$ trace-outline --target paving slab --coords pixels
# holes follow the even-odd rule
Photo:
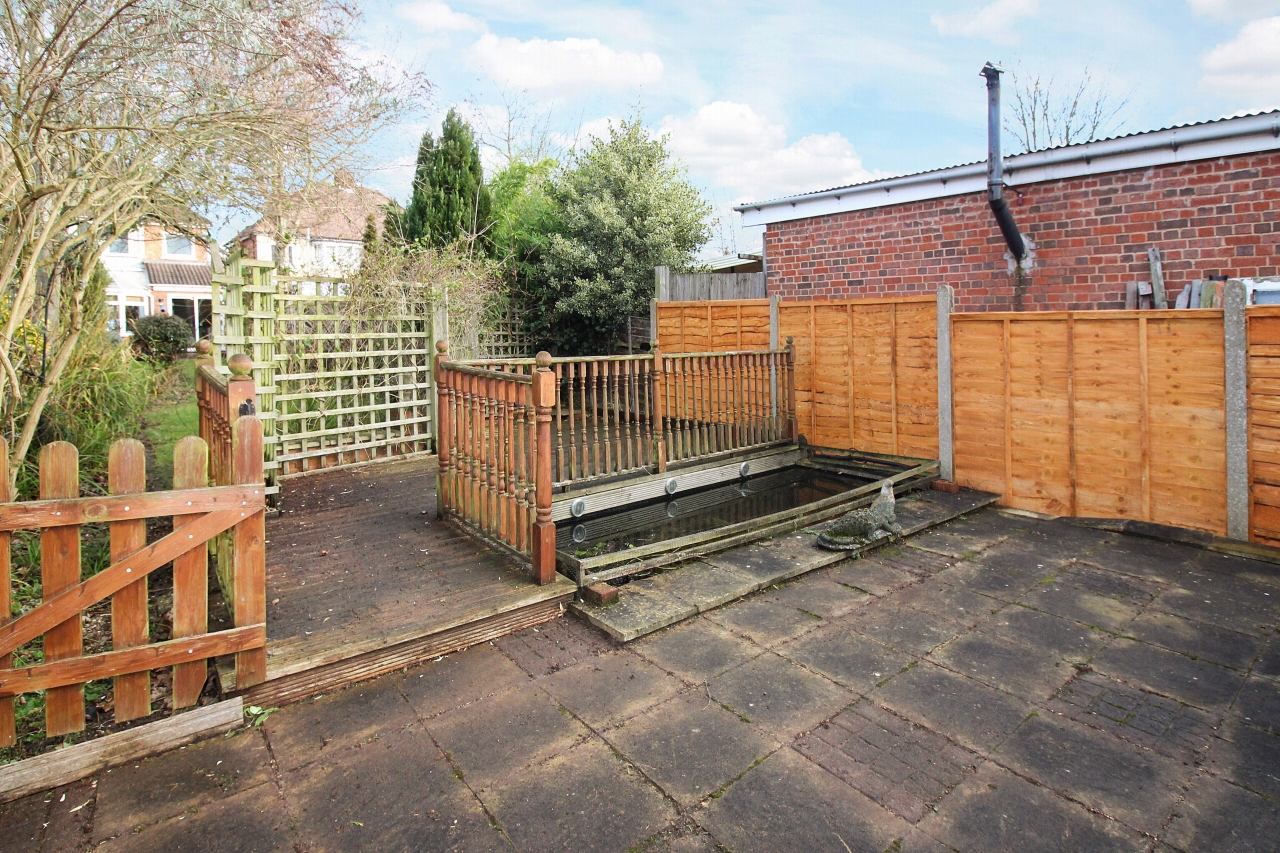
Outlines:
[[[698,561],[684,564],[673,570],[664,571],[640,585],[646,592],[670,595],[694,606],[698,612],[703,612],[720,606],[755,591],[761,587],[759,581],[751,576],[734,568]]]
[[[856,694],[773,653],[766,653],[711,680],[708,688],[713,698],[785,742],[817,725],[854,701]]]
[[[1261,794],[1280,800],[1280,732],[1253,726],[1239,716],[1231,715],[1220,729],[1209,750],[1205,766],[1212,773]]]
[[[269,755],[261,730],[252,729],[224,737],[216,737],[187,746],[167,754],[119,766],[103,774],[98,781],[98,793],[102,798],[94,814],[95,830],[101,838],[126,834],[206,804],[270,782],[272,778]]]
[[[1049,698],[1075,675],[1075,668],[1057,652],[1032,644],[1016,643],[1013,634],[978,628],[929,653],[929,659],[1011,694],[1041,702]]]
[[[738,853],[776,853],[780,851],[811,851],[818,853],[846,853],[852,851],[886,851],[909,834],[912,826],[789,748],[783,748],[749,772],[695,817],[724,847]]]
[[[632,850],[661,831],[675,819],[675,810],[659,791],[634,768],[619,760],[604,742],[593,739],[552,758],[548,762],[516,774],[481,798],[519,851]]]
[[[944,808],[924,820],[919,828],[959,853],[1081,853],[1136,853],[1147,850],[1149,840],[1116,822],[1094,814],[1045,788],[1032,784],[988,761],[949,795]]]
[[[1123,632],[1126,636],[1192,657],[1240,670],[1247,670],[1261,650],[1264,642],[1261,638],[1163,612],[1151,610],[1136,618]]]
[[[1140,831],[1157,835],[1193,768],[1183,762],[1163,756],[1065,718],[1037,715],[1031,717],[992,753],[993,760],[1066,796]]]
[[[651,592],[640,586],[638,581],[627,585],[637,587],[620,592],[618,603],[603,607],[575,601],[570,608],[580,616],[618,642],[627,642],[696,615],[699,611],[696,605],[679,598],[659,592]]]
[[[891,565],[881,554],[847,561],[827,571],[826,576],[831,580],[847,587],[878,597],[884,596],[896,590],[915,582],[918,578],[908,570]]]
[[[683,682],[629,651],[619,650],[550,676],[542,682],[542,687],[589,726],[597,729],[617,725],[681,690],[684,686]]]
[[[967,630],[967,626],[950,620],[940,615],[928,613],[900,604],[896,600],[889,598],[863,608],[841,622],[851,626],[858,632],[894,649],[910,652],[917,655],[923,655]]]
[[[513,689],[503,694],[442,715],[429,723],[431,736],[456,763],[469,783],[476,788],[491,786],[512,772],[549,756],[586,737],[590,732],[542,690],[535,687]]]
[[[415,711],[402,695],[397,679],[379,679],[350,686],[307,702],[286,706],[270,714],[262,726],[280,768],[287,771],[313,762],[328,762],[344,750],[366,741],[377,734],[410,726],[419,721]]]
[[[494,645],[534,679],[541,678],[610,651],[616,646],[608,637],[577,619],[558,619],[539,626],[522,630],[495,640]]]
[[[838,582],[824,572],[816,572],[793,580],[766,592],[762,597],[784,604],[827,620],[839,617],[854,610],[873,599],[869,594]]]
[[[1186,762],[1199,761],[1210,748],[1221,716],[1107,677],[1099,672],[1088,671],[1077,674],[1045,705],[1051,713],[1059,714],[1161,754]]]
[[[938,803],[982,761],[975,754],[951,743],[939,735],[866,701],[861,701],[799,740],[795,746],[797,751],[876,802],[913,824],[938,807]]]
[[[1042,535],[1027,531],[984,550],[974,559],[986,566],[1024,576],[1037,581],[1051,576],[1067,564],[1075,552],[1068,548],[1052,548],[1042,541]]]
[[[921,662],[874,692],[871,699],[937,732],[945,732],[949,738],[981,753],[995,747],[1017,728],[1035,709],[1029,703],[974,680],[927,662]]]
[[[740,547],[705,558],[704,562],[719,566],[731,568],[754,579],[760,588],[784,581],[810,571],[842,561],[849,556],[847,552],[833,552],[816,547],[817,534],[801,531],[780,536],[770,540]]]
[[[1184,799],[1173,812],[1173,816],[1163,836],[1168,845],[1186,853],[1205,851],[1240,853],[1273,853],[1276,848],[1276,839],[1280,837],[1280,801],[1264,797],[1209,775],[1200,775],[1193,782]]]
[[[707,613],[706,618],[733,632],[746,637],[763,646],[770,646],[801,635],[823,624],[823,620],[787,604],[762,596],[758,596],[731,607]]]
[[[1202,553],[1199,549],[1181,545],[1161,542],[1137,536],[1122,536],[1087,554],[1083,561],[1101,568],[1159,582],[1177,584],[1192,568]]]
[[[865,695],[881,683],[895,676],[914,659],[913,654],[892,649],[876,641],[857,634],[849,624],[843,622],[824,626],[776,649],[779,655],[818,672],[857,693]]]
[[[692,805],[709,796],[744,772],[756,761],[778,747],[777,743],[715,701],[703,690],[695,690],[675,697],[628,722],[625,726],[605,733],[606,739],[672,798],[684,806]]]
[[[1031,569],[991,566],[971,559],[957,563],[937,576],[941,580],[953,586],[975,593],[995,598],[1006,603],[1017,601],[1053,573],[1035,568]],[[975,560],[980,560],[983,555],[979,554]]]
[[[1205,575],[1194,579],[1192,588],[1169,589],[1156,599],[1155,608],[1194,620],[1262,637],[1274,630],[1280,620],[1280,594],[1274,594],[1265,587],[1220,576]]]
[[[1252,670],[1253,673],[1275,677],[1280,677],[1280,633],[1273,633],[1261,653]]]
[[[898,591],[894,596],[895,603],[928,613],[937,614],[966,627],[972,627],[985,620],[1004,605],[1000,601],[948,583],[945,575],[927,579]]]
[[[1274,731],[1280,731],[1280,679],[1250,675],[1241,691],[1233,710],[1255,726]]]
[[[1101,673],[1209,711],[1223,711],[1232,703],[1244,680],[1244,674],[1206,661],[1193,659],[1158,647],[1119,637],[1092,659],[1092,666]]]
[[[344,762],[305,767],[283,775],[281,784],[297,833],[313,840],[313,849],[340,851],[437,850],[497,851],[510,848],[498,832],[492,829],[482,807],[424,731],[406,729],[358,746]]]
[[[529,682],[529,675],[493,644],[485,643],[425,664],[390,680],[397,684],[419,717],[426,719],[498,694],[508,689]]]
[[[295,849],[293,838],[289,830],[290,820],[281,798],[272,787],[252,789],[187,810],[182,814],[153,825],[137,833],[131,832],[98,841],[93,850],[102,853],[174,853],[178,851],[203,851],[207,853],[266,853],[270,851],[291,851]]]
[[[1018,603],[1109,632],[1123,631],[1141,611],[1140,605],[1130,603],[1107,596],[1054,581],[1040,583],[1021,598]]]
[[[707,619],[698,617],[642,637],[629,648],[666,670],[696,683],[701,683],[764,652],[763,647],[736,635]]]

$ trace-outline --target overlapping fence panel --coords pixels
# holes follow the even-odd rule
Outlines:
[[[1226,412],[1223,392],[1224,358],[1222,311],[1108,312],[954,314],[953,338],[956,480],[963,485],[1003,493],[1005,505],[1058,515],[1126,518],[1225,533],[1227,518],[1226,483]]]

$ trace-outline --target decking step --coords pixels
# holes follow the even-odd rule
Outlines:
[[[897,501],[898,523],[904,528],[902,537],[888,538],[853,551],[828,551],[814,546],[818,530],[827,525],[783,535],[769,541],[740,546],[622,586],[617,604],[601,606],[576,601],[569,606],[573,611],[620,642],[628,642],[782,581],[846,560],[996,502],[1000,495],[964,489],[954,494],[936,491],[918,492]]]

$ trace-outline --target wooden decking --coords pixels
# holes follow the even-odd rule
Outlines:
[[[560,613],[576,587],[558,575],[554,583],[539,588],[528,580],[528,569],[480,545],[451,526],[436,519],[436,458],[421,456],[286,479],[282,484],[281,511],[267,521],[267,682],[246,694],[247,700],[276,704],[368,677],[549,619]]]

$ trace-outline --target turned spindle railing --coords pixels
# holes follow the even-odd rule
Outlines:
[[[439,477],[438,499],[442,517],[451,518],[533,563],[535,581],[549,583],[555,571],[554,528],[550,520],[552,492],[603,479],[666,471],[669,464],[689,464],[718,456],[791,441],[795,435],[792,349],[714,353],[682,353],[558,359],[541,352],[536,359],[453,361],[441,340],[436,358]]]

